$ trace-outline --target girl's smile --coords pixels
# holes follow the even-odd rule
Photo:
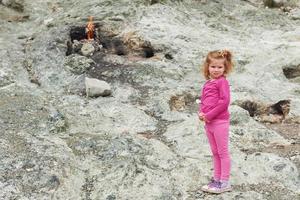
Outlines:
[[[209,72],[210,78],[215,79],[216,79],[223,75],[225,70],[225,64],[224,66],[225,59],[211,59],[211,61],[208,68]]]

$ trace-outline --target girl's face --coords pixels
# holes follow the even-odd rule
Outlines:
[[[225,60],[226,59],[211,59],[211,61],[208,68],[210,77],[213,79],[216,79],[223,75],[225,70],[225,64],[224,66]]]

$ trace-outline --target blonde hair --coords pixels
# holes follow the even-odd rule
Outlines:
[[[234,63],[233,65],[232,57],[232,53],[228,50],[213,50],[215,51],[210,51],[207,55],[203,64],[202,68],[202,72],[204,76],[207,80],[210,79],[209,74],[209,65],[212,59],[224,59],[224,63],[225,69],[224,74],[225,76],[230,73],[233,69]]]

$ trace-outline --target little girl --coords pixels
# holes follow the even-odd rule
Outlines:
[[[229,50],[220,50],[218,51],[211,51],[207,55],[203,65],[203,73],[207,81],[205,83],[202,89],[201,100],[198,115],[200,120],[205,122],[205,129],[212,153],[213,157],[214,174],[210,183],[202,187],[202,190],[211,193],[220,193],[232,190],[229,182],[230,170],[231,165],[229,151],[228,151],[230,115],[228,109],[230,102],[230,91],[229,84],[225,76],[233,69],[232,54]]]

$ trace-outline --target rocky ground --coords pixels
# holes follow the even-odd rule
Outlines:
[[[300,199],[300,140],[300,89],[300,47],[300,16],[299,1],[227,0],[223,1],[189,0],[119,0],[88,1],[24,0],[0,0],[0,114],[0,199],[177,199]],[[209,195],[198,189],[208,181],[212,173],[210,152],[203,128],[197,117],[197,100],[205,80],[200,73],[199,67],[207,51],[226,48],[234,52],[235,71],[228,78],[231,85],[232,103],[230,107],[231,116],[230,147],[232,158],[231,180],[234,191],[219,195]],[[270,106],[282,100],[289,100],[289,113],[284,117],[267,113]],[[94,16],[95,40],[85,40],[85,28],[89,16]],[[252,118],[253,107],[246,111],[237,102],[257,102],[256,113]]]

